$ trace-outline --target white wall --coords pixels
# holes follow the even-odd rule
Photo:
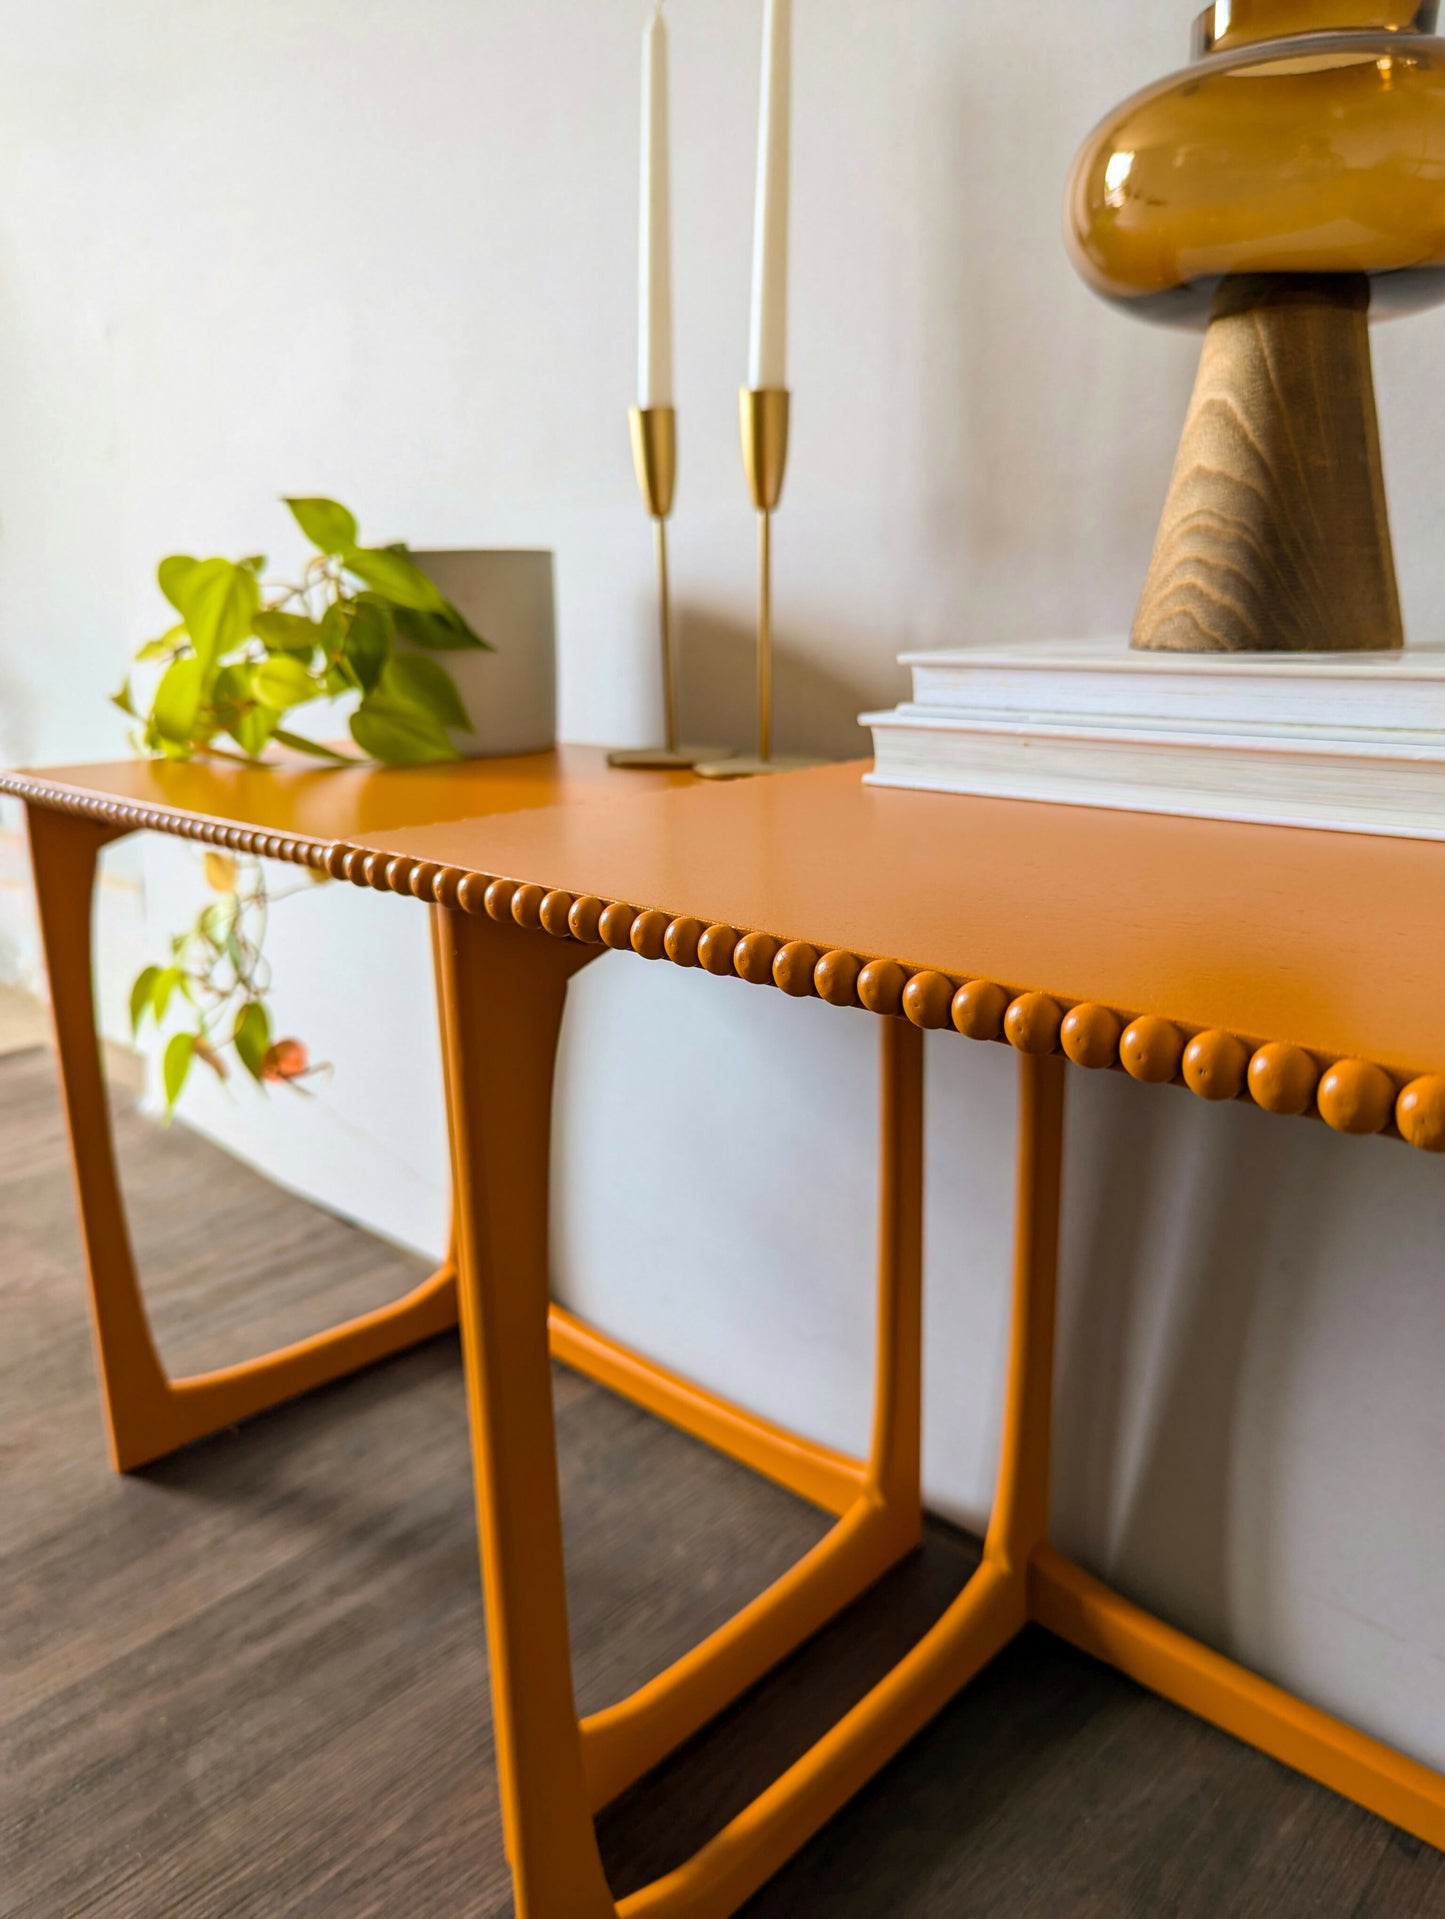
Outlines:
[[[550,544],[558,551],[565,734],[622,743],[656,732],[647,535],[631,480],[624,414],[632,395],[638,0],[436,0],[423,10],[359,0],[156,1],[142,9],[78,0],[64,9],[10,8],[0,87],[0,754],[36,762],[115,751],[119,733],[102,697],[161,614],[150,574],[166,550],[287,552],[278,493],[331,490],[356,506],[369,532],[431,545]],[[894,655],[907,644],[1122,629],[1142,573],[1186,398],[1195,345],[1104,311],[1073,281],[1057,237],[1063,177],[1078,137],[1122,93],[1178,61],[1193,4],[989,8],[943,0],[798,0],[793,464],[779,537],[780,729],[785,748],[857,751],[852,715],[898,691]],[[1445,1765],[1445,1544],[1438,1469],[1445,1437],[1442,1169],[1402,1149],[1080,1075],[1073,1078],[1056,1529],[1091,1566],[1321,1702]],[[701,1377],[835,1441],[861,1441],[869,1363],[874,1034],[867,1019],[610,958],[580,980],[563,1056],[558,1152],[557,1287],[578,1306]],[[745,736],[750,684],[751,530],[735,445],[735,390],[743,373],[758,17],[757,0],[673,0],[682,487],[674,536],[693,723]],[[282,1015],[337,1065],[312,1106],[209,1095],[196,1119],[318,1195],[417,1245],[438,1242],[446,1203],[424,926],[403,908],[332,889],[286,902],[275,925]],[[1007,1256],[1012,1085],[1005,1053],[930,1044],[928,1484],[938,1505],[978,1523],[993,1473]],[[1407,616],[1415,634],[1436,633],[1445,569],[1438,448],[1445,405],[1431,371],[1445,321],[1425,318],[1376,335],[1382,417]],[[171,846],[118,856],[109,1008],[133,959],[140,882],[157,936],[199,884],[193,854]],[[32,969],[14,842],[0,848],[0,967]]]

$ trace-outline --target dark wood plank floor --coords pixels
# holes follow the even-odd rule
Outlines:
[[[52,1062],[38,1051],[0,1062],[0,1914],[5,1919],[296,1919],[483,1919],[511,1912],[498,1820],[462,1397],[455,1343],[448,1338],[122,1481],[105,1469]],[[1036,1633],[1009,1652],[747,1909],[753,1919],[898,1915],[1305,1917],[1445,1915],[1445,1859]],[[664,1665],[788,1564],[821,1533],[819,1516],[579,1380],[559,1373],[557,1396],[579,1695],[587,1710]],[[176,1366],[216,1363],[276,1343],[401,1289],[416,1264],[262,1183],[180,1129],[160,1135],[121,1102],[117,1120],[159,1339]],[[606,1815],[604,1853],[619,1892],[668,1867],[787,1762],[948,1602],[977,1556],[969,1540],[938,1527],[923,1553],[673,1764]]]

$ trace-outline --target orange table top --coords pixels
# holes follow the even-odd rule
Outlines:
[[[0,774],[0,790],[33,803],[129,825],[198,838],[200,826],[219,824],[241,828],[249,835],[299,841],[313,847],[397,828],[591,799],[616,791],[656,790],[690,780],[690,774],[622,771],[608,767],[604,748],[564,745],[550,752],[514,758],[462,761],[418,768],[332,767],[296,755],[265,765],[215,758],[180,763],[150,758]]]
[[[604,805],[510,814],[351,836],[351,844],[370,850],[776,936],[968,979],[982,976],[1014,991],[1041,990],[1068,1002],[1095,1000],[1131,1016],[1154,1012],[1192,1029],[1221,1028],[1254,1040],[1289,1040],[1327,1057],[1363,1057],[1404,1073],[1445,1071],[1445,844],[866,787],[860,762],[722,786],[694,783],[658,793],[620,785]]]
[[[1252,1040],[1288,1039],[1326,1057],[1362,1056],[1402,1074],[1445,1070],[1445,844],[864,787],[861,762],[730,785],[705,785],[684,774],[612,771],[601,748],[567,747],[532,757],[407,770],[141,761],[0,775],[0,791],[125,828],[146,827],[205,839],[231,828],[230,843],[317,863],[336,843],[683,916],[938,972],[1171,1019],[1188,1029],[1222,1028]]]

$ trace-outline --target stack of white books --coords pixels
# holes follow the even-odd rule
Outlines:
[[[875,765],[867,779],[877,785],[1445,840],[1445,646],[1413,646],[1397,652],[1233,655],[1132,652],[1124,640],[1090,640],[908,654],[900,662],[912,670],[913,699],[894,710],[862,716],[874,737]]]

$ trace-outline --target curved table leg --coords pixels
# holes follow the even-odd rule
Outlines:
[[[102,1399],[110,1456],[117,1471],[132,1470],[185,1444],[446,1330],[456,1319],[454,1271],[451,1261],[403,1299],[337,1327],[240,1365],[177,1380],[168,1376],[155,1347],[136,1272],[116,1162],[105,1078],[94,1015],[92,905],[100,849],[123,834],[104,825],[32,805],[28,811],[32,860],[87,1267]]]
[[[920,1535],[919,1457],[922,1116],[922,1036],[900,1020],[884,1023],[880,1247],[880,1330],[873,1444],[861,1491],[828,1540],[750,1608],[632,1699],[579,1725],[572,1688],[548,1343],[547,1193],[553,1068],[567,981],[594,953],[452,910],[440,922],[441,971],[459,1229],[461,1301],[505,1830],[520,1916],[601,1919],[615,1911],[723,1915],[772,1873],[1022,1621],[1023,1575],[989,1567],[970,1587],[941,1645],[927,1644],[684,1869],[614,1908],[599,1862],[591,1812],[728,1703],[915,1545]]]

